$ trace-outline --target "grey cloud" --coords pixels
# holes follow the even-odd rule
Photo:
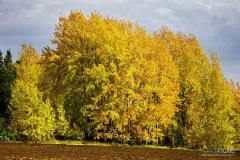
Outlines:
[[[185,33],[192,33],[197,36],[206,53],[210,49],[218,53],[225,75],[229,78],[240,80],[240,74],[238,74],[240,57],[239,51],[240,49],[240,39],[238,35],[240,35],[240,16],[240,0],[234,0],[167,0],[108,0],[51,0],[0,0],[0,46],[1,50],[11,47],[13,52],[17,52],[20,48],[20,44],[25,43],[32,43],[40,53],[42,48],[48,44],[49,44],[49,40],[53,35],[54,28],[60,14],[60,12],[68,14],[72,10],[80,10],[86,15],[88,15],[95,10],[103,15],[118,18],[123,18],[133,22],[137,22],[142,26],[150,33],[161,28],[163,25],[167,26],[175,32],[178,31],[182,31]]]

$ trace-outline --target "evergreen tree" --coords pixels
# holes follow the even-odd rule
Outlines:
[[[5,68],[3,58],[3,54],[1,50],[0,51],[0,116],[3,116],[5,108],[4,103],[4,96],[5,94],[4,95],[5,88],[4,90],[5,75]]]
[[[4,64],[7,65],[12,65],[12,55],[10,51],[10,48],[9,50],[8,48],[7,53],[4,59]]]
[[[8,116],[8,108],[10,103],[11,97],[12,99],[12,94],[14,83],[16,76],[14,65],[12,61],[12,55],[10,51],[10,48],[9,50],[8,48],[7,53],[4,59],[5,70],[4,79],[5,79],[4,82],[5,89],[4,96],[4,114],[5,112]]]

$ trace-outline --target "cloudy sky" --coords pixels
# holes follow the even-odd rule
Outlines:
[[[175,32],[180,31],[195,34],[207,54],[209,50],[218,53],[224,73],[226,77],[240,82],[240,55],[240,0],[0,0],[0,49],[4,52],[10,47],[15,61],[17,58],[17,52],[20,52],[20,44],[32,44],[40,54],[42,48],[50,43],[49,41],[53,36],[54,27],[58,20],[61,12],[67,14],[72,10],[77,10],[81,11],[87,16],[92,12],[96,11],[106,16],[117,18],[123,18],[133,22],[137,22],[142,26],[150,33],[161,28],[163,26],[167,26]]]

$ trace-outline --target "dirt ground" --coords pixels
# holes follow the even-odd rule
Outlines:
[[[153,160],[199,160],[197,159],[206,160],[214,160],[223,159],[240,160],[240,154],[235,152],[235,155],[225,155],[227,154],[219,155],[207,154],[202,152],[176,149],[162,149],[139,147],[128,147],[106,146],[80,145],[57,145],[29,144],[7,143],[0,143],[0,159],[79,159],[88,160],[86,159],[93,160],[130,160],[135,159],[148,160],[146,159]]]

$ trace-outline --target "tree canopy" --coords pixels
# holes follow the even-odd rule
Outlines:
[[[29,140],[34,141],[42,141],[57,138],[68,138],[107,141],[112,141],[122,143],[168,145],[174,147],[181,146],[191,148],[218,147],[230,147],[239,145],[239,125],[240,108],[239,97],[239,85],[227,81],[222,72],[217,54],[210,52],[211,61],[206,55],[194,35],[180,32],[175,33],[165,27],[151,34],[139,25],[128,21],[105,17],[98,13],[92,13],[87,18],[82,12],[72,11],[68,17],[64,16],[60,17],[54,33],[55,38],[51,40],[52,45],[44,47],[43,53],[40,57],[31,45],[22,45],[19,63],[13,63],[9,49],[5,58],[0,51],[0,79],[8,82],[8,92],[3,91],[3,82],[0,80],[1,108],[3,100],[2,95],[10,98],[5,102],[11,111],[12,121],[10,127]],[[14,75],[16,66],[16,81]]]

